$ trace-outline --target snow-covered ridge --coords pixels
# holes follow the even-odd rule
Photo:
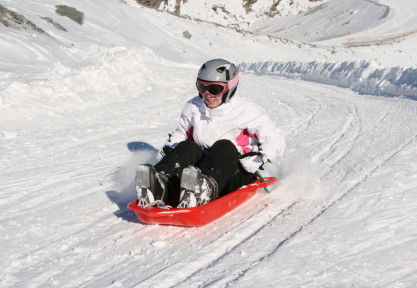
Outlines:
[[[277,1],[271,0],[235,0],[231,1],[217,0],[208,0],[204,1],[196,0],[157,0],[153,1],[145,0],[135,0],[139,4],[180,14],[187,15],[228,26],[241,29],[247,28],[253,23],[261,19],[279,18],[285,16],[295,15],[296,14],[314,7],[324,2],[323,0],[281,0]]]
[[[366,94],[388,96],[406,96],[417,100],[417,67],[383,67],[374,61],[358,60],[359,61],[327,62],[314,61],[310,62],[288,61],[269,61],[253,63],[243,63],[239,64],[240,71],[266,75],[282,76],[289,78],[294,78],[348,88],[360,93]]]
[[[282,37],[294,40],[312,42],[334,35],[343,34],[347,35],[351,32],[353,34],[373,28],[384,23],[389,7],[370,1],[358,0],[354,0],[343,2],[336,0],[331,0],[305,12],[287,18],[262,20],[255,23],[248,29],[256,33]]]
[[[40,34],[44,34],[48,35],[44,30],[36,26],[35,24],[24,17],[15,12],[8,9],[0,4],[0,28],[6,27],[10,27],[16,29],[32,30]]]
[[[385,0],[381,1],[361,0],[342,1],[334,0],[329,0],[314,8],[299,14],[284,18],[262,19],[252,25],[248,30],[261,34],[287,38],[288,39],[308,42],[326,39],[332,39],[332,36],[349,35],[353,37],[383,37],[407,32],[417,28],[417,22],[414,11],[417,9],[417,2],[404,0]],[[342,46],[346,44],[346,37],[341,37],[337,40],[332,40],[326,43],[327,45],[338,46]]]

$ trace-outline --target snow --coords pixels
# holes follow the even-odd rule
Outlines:
[[[166,6],[165,2],[161,2],[158,8],[173,12],[177,11],[178,3],[180,12],[182,14],[227,26],[242,28],[248,28],[253,23],[260,19],[277,18],[296,14],[318,5],[322,2],[321,0],[312,2],[308,0],[281,0],[278,2],[271,0],[245,1],[240,0],[236,1],[206,0],[207,1],[191,0],[181,2],[173,0],[168,0]],[[276,4],[275,11],[270,9]],[[248,9],[245,8],[245,4]]]
[[[355,34],[382,24],[388,20],[385,17],[388,7],[378,5],[370,1],[356,0],[352,0],[348,2],[344,2],[332,0],[315,7],[302,13],[289,17],[277,19],[271,19],[259,21],[252,25],[249,30],[261,32],[261,33],[284,38],[290,37],[294,40],[313,42],[322,37],[346,33],[351,32]]]
[[[3,0],[2,5],[24,16],[47,32],[51,37],[30,31],[0,27],[0,260],[0,287],[252,287],[256,285],[266,287],[413,287],[417,281],[417,229],[416,162],[417,112],[415,74],[417,54],[415,50],[416,34],[386,44],[346,47],[348,36],[320,42],[304,43],[296,41],[297,33],[289,33],[288,40],[252,34],[139,6],[135,1],[62,1],[58,4],[71,6],[84,13],[86,21],[81,25],[55,13],[56,2],[49,0]],[[215,222],[199,228],[174,227],[142,224],[126,205],[136,197],[134,186],[134,168],[139,163],[156,163],[156,153],[175,126],[184,103],[196,95],[194,79],[202,62],[216,57],[228,58],[243,68],[238,93],[265,107],[267,113],[286,134],[288,147],[283,157],[265,166],[264,176],[277,176],[279,180],[268,195],[261,188],[253,199]],[[357,34],[361,36],[385,36],[417,28],[413,14],[417,5],[412,1],[384,1],[379,2],[391,8],[390,16],[380,24],[373,24]],[[58,29],[38,16],[49,17],[66,28],[67,32]],[[369,1],[346,1],[345,5],[371,5]],[[184,30],[192,35],[191,39],[183,38]]]
[[[242,63],[240,66],[242,72],[249,72],[264,75],[273,75],[291,78],[295,78],[348,88],[363,94],[367,94],[389,96],[407,96],[413,99],[417,99],[417,69],[413,67],[393,67],[387,68],[383,67],[374,61],[367,61],[348,61],[335,63],[329,62],[320,62],[314,61],[310,62],[290,61],[269,61],[254,63]]]
[[[290,17],[258,20],[248,30],[270,35],[304,41],[316,41],[319,37],[341,34],[350,31],[354,36],[363,37],[369,37],[386,36],[402,32],[406,32],[417,28],[417,22],[412,11],[415,11],[416,3],[412,1],[404,0],[395,1],[393,0],[373,1],[369,0],[359,0],[345,1],[329,0],[311,9],[299,14]],[[342,41],[347,38],[341,38]]]

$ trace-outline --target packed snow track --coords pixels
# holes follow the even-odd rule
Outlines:
[[[415,187],[417,164],[411,160],[417,153],[415,142],[417,131],[417,103],[411,100],[360,95],[347,89],[271,76],[242,74],[239,89],[240,94],[264,106],[267,114],[286,132],[288,148],[284,157],[266,166],[265,176],[276,175],[280,181],[269,196],[262,189],[252,200],[213,223],[197,228],[144,225],[125,206],[136,197],[133,184],[134,166],[145,161],[155,162],[155,151],[160,148],[168,132],[173,130],[182,107],[187,100],[195,95],[193,79],[197,67],[168,65],[145,63],[149,71],[158,72],[158,85],[151,83],[155,76],[143,75],[136,97],[107,99],[104,103],[83,99],[67,111],[58,111],[34,101],[26,122],[10,120],[0,144],[2,152],[0,190],[1,244],[2,248],[1,281],[1,287],[250,287],[261,278],[269,287],[378,286],[406,287],[415,283],[417,275],[416,231],[417,205]],[[31,88],[35,98],[37,89],[51,87],[57,91],[62,82],[52,79]],[[36,110],[50,109],[51,114],[36,115]],[[59,116],[52,122],[48,117],[55,113]],[[93,103],[86,109],[81,106]]]

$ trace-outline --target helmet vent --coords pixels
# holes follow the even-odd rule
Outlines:
[[[205,63],[204,63],[200,70],[201,71],[205,69],[206,67]]]
[[[216,69],[217,72],[222,73],[225,71],[226,67],[220,67]]]

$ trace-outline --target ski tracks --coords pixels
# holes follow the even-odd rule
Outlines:
[[[182,260],[167,268],[155,274],[150,278],[142,282],[138,283],[136,287],[170,287],[184,283],[192,276],[200,271],[208,269],[220,261],[232,251],[233,251],[243,243],[250,239],[272,221],[278,217],[288,212],[296,203],[294,202],[287,206],[281,204],[279,208],[275,206],[268,206],[246,220],[200,250],[193,253]]]
[[[106,170],[112,159],[88,169],[78,169],[86,163],[80,161],[72,171],[61,169],[45,182],[37,180],[30,175],[19,182],[31,189],[17,197],[12,192],[18,189],[18,183],[11,181],[2,183],[9,193],[0,205],[18,204],[21,198],[27,198],[31,191],[38,191],[32,200],[15,209],[9,208],[2,218],[11,220],[2,224],[9,234],[16,230],[22,239],[34,238],[22,251],[18,250],[20,246],[5,237],[3,243],[11,246],[8,267],[4,266],[2,277],[7,285],[58,285],[64,287],[97,287],[116,286],[123,282],[123,287],[225,287],[229,286],[246,287],[256,282],[255,278],[263,275],[271,280],[271,273],[284,280],[297,273],[290,263],[283,271],[275,271],[273,266],[287,259],[281,259],[286,255],[295,255],[291,247],[302,239],[310,239],[310,231],[316,229],[322,216],[333,211],[350,195],[357,193],[357,187],[414,141],[417,135],[417,105],[410,100],[359,96],[345,89],[293,80],[246,75],[246,83],[252,83],[253,95],[265,95],[263,106],[268,107],[268,116],[276,116],[274,120],[287,134],[288,149],[284,157],[266,168],[273,174],[291,164],[296,157],[305,160],[318,175],[318,180],[322,181],[322,188],[331,189],[331,195],[320,195],[321,191],[310,191],[319,194],[317,199],[309,199],[308,195],[303,195],[300,199],[290,193],[298,191],[283,191],[285,179],[280,179],[281,186],[273,190],[271,195],[264,195],[260,192],[255,198],[218,220],[203,227],[191,228],[141,225],[132,212],[122,210],[116,217],[112,214],[116,205],[100,195],[106,190],[96,180],[101,170]],[[18,221],[26,221],[27,217],[31,223],[31,229],[19,232]],[[46,202],[40,190],[50,193]],[[25,277],[30,283],[19,280],[21,275],[33,275]],[[281,177],[287,177],[300,171],[291,171]],[[42,222],[52,220],[48,226]],[[74,191],[68,196],[65,191]],[[34,236],[41,236],[38,241]],[[82,202],[82,206],[75,205]]]
[[[318,170],[321,180],[333,183],[332,196],[317,201],[300,199],[296,204],[284,197],[263,198],[258,196],[252,201],[215,222],[201,228],[170,228],[161,226],[150,230],[149,225],[138,229],[135,233],[118,238],[109,235],[114,228],[108,230],[108,237],[118,244],[103,254],[99,258],[108,257],[121,249],[117,245],[138,241],[138,246],[130,252],[125,250],[115,253],[123,256],[112,266],[102,266],[96,272],[94,277],[85,281],[81,286],[86,287],[109,284],[114,279],[121,279],[127,286],[144,287],[187,287],[191,286],[204,287],[227,287],[233,285],[241,287],[254,281],[250,278],[262,272],[268,265],[280,260],[281,251],[289,251],[292,243],[308,236],[308,230],[315,229],[321,216],[333,209],[362,182],[397,153],[412,142],[416,138],[415,106],[408,107],[404,100],[357,98],[354,93],[343,89],[307,83],[292,81],[277,81],[283,94],[278,97],[271,94],[266,99],[266,107],[275,107],[267,113],[296,117],[290,125],[283,125],[289,128],[288,139],[289,146],[287,159],[291,159],[291,154],[296,154],[305,159],[310,159],[312,167]],[[300,86],[309,92],[300,92],[299,98],[286,97],[300,91]],[[292,272],[290,267],[288,271],[278,272],[283,277]],[[255,81],[271,80],[258,77]],[[278,119],[278,124],[282,124],[284,120]],[[266,91],[256,91],[267,95]]]
[[[340,202],[379,168],[383,166],[399,152],[412,143],[417,136],[416,112],[417,108],[415,103],[411,101],[398,99],[370,99],[366,97],[353,99],[350,92],[345,94],[340,88],[329,88],[339,93],[334,95],[328,93],[326,97],[319,96],[314,99],[318,104],[318,108],[311,113],[306,125],[300,125],[287,137],[301,147],[303,156],[312,158],[312,164],[321,168],[322,179],[333,183],[335,189],[329,199],[323,199],[322,204],[316,205],[314,201],[301,201],[286,212],[280,213],[245,239],[235,245],[232,251],[225,253],[208,265],[200,265],[198,271],[184,281],[174,286],[186,287],[193,283],[197,283],[199,287],[228,287],[235,284],[240,287],[249,287],[244,283],[253,283],[253,279],[248,278],[258,275],[270,262],[279,261],[279,250],[297,238],[307,236],[304,232],[308,226],[315,227],[321,216],[337,206]],[[271,238],[271,243],[262,247],[257,247],[256,242],[265,237]],[[345,115],[344,120],[335,122],[335,115]],[[332,109],[326,109],[332,104],[335,114],[331,115]],[[323,129],[324,125],[328,125],[329,129]],[[274,270],[270,267],[268,271]],[[278,238],[277,233],[281,234]],[[314,89],[312,93],[314,98]]]

